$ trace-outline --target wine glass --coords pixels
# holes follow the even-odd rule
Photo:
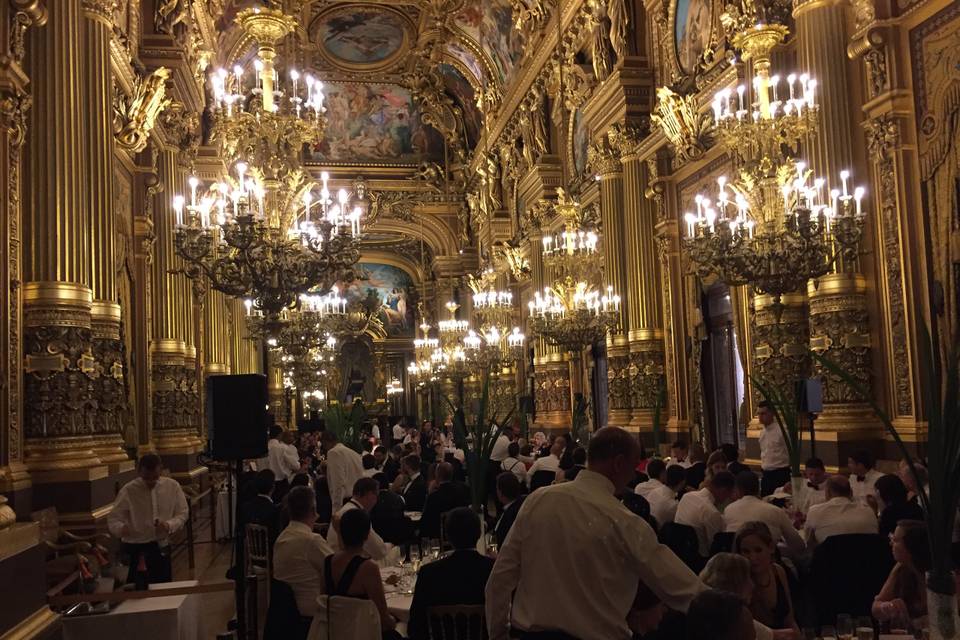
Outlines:
[[[838,640],[837,635],[836,629],[832,626],[825,626],[821,628],[821,636],[822,640]]]
[[[854,626],[852,617],[847,614],[840,614],[837,618],[837,627],[836,625],[838,640],[853,640]]]
[[[856,621],[856,627],[855,629],[857,640],[874,640],[874,629],[873,620],[869,617],[859,617]]]
[[[411,548],[411,567],[413,575],[418,575],[421,565],[421,553],[419,548]]]

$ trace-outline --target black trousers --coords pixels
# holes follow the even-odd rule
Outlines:
[[[791,478],[791,472],[789,467],[762,471],[761,482],[761,497],[765,497],[774,493],[776,489],[783,486],[789,482]]]
[[[172,581],[172,560],[169,546],[162,547],[156,542],[139,544],[123,543],[121,550],[127,559],[129,568],[126,583],[137,583],[138,566],[142,556],[147,570],[147,579],[150,584]]]

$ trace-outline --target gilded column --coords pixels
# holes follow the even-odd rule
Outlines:
[[[81,112],[86,120],[83,145],[87,185],[85,190],[91,225],[86,237],[91,264],[91,285],[93,300],[91,320],[96,377],[91,398],[96,452],[103,462],[111,463],[111,472],[129,471],[133,466],[124,449],[123,434],[130,416],[124,380],[123,344],[120,338],[121,311],[118,303],[115,274],[114,151],[112,120],[113,91],[110,54],[111,29],[115,2],[111,0],[83,0],[82,39],[84,45],[80,51],[83,86]]]
[[[661,271],[655,233],[657,203],[646,196],[650,186],[646,167],[639,154],[639,146],[647,133],[642,127],[618,125],[609,134],[612,143],[621,149],[624,176],[624,198],[623,235],[625,239],[626,273],[626,287],[621,294],[627,308],[630,363],[630,381],[632,416],[630,426],[640,432],[651,434],[654,410],[658,400],[664,372],[664,347],[663,314]]]
[[[140,155],[149,164],[143,170],[139,170],[134,182],[135,202],[143,202],[143,208],[134,213],[134,258],[133,307],[128,317],[132,318],[133,344],[133,362],[137,363],[133,372],[134,389],[138,391],[136,398],[136,423],[138,427],[138,455],[155,451],[153,440],[153,403],[154,395],[151,390],[151,382],[153,359],[151,346],[154,325],[153,280],[154,245],[156,240],[153,221],[154,209],[159,199],[155,197],[164,188],[156,171],[157,151],[152,145]]]
[[[831,0],[795,0],[794,7],[800,68],[818,80],[821,97],[819,101],[819,130],[808,139],[804,155],[816,175],[823,177],[832,188],[838,186],[840,171],[853,169],[855,162],[852,119],[858,86],[849,72],[846,52],[848,41],[847,27],[848,3]],[[810,348],[841,364],[872,393],[872,365],[871,342],[864,276],[859,271],[859,264],[837,264],[836,273],[828,275],[808,287]],[[815,424],[818,430],[845,431],[844,440],[856,437],[855,431],[866,437],[880,435],[880,427],[868,404],[853,397],[849,389],[817,362],[813,362],[811,371],[823,381],[824,411]],[[847,455],[837,454],[838,463],[845,463]]]
[[[185,169],[179,164],[176,149],[163,149],[158,156],[158,173],[162,187],[154,197],[153,209],[155,242],[152,269],[152,295],[151,380],[153,431],[153,444],[168,464],[176,460],[177,468],[170,467],[180,479],[189,471],[193,455],[197,452],[200,443],[197,437],[195,349],[187,344],[193,342],[192,329],[188,325],[186,308],[191,306],[192,302],[185,276],[174,272],[180,265],[174,250],[174,230],[170,220],[168,203],[173,194],[181,192],[186,181]]]
[[[223,293],[216,291],[210,291],[207,295],[205,310],[204,324],[206,329],[203,336],[205,341],[204,349],[205,355],[204,376],[231,374],[229,344],[229,336],[226,305],[228,300]]]
[[[604,259],[604,279],[616,294],[626,299],[632,298],[633,292],[628,289],[626,270],[626,239],[623,230],[625,225],[624,192],[624,175],[620,157],[621,149],[610,141],[607,136],[603,136],[588,149],[588,163],[592,172],[600,177],[600,204]],[[618,324],[607,336],[607,377],[609,404],[608,425],[627,427],[631,424],[631,397],[630,358],[628,336],[630,322],[628,305],[623,303]]]
[[[32,471],[43,472],[45,481],[88,482],[107,474],[94,450],[95,417],[92,408],[93,390],[97,381],[91,329],[91,257],[86,239],[92,227],[84,153],[82,58],[76,54],[83,49],[81,3],[58,2],[50,4],[48,26],[29,35],[28,68],[34,105],[31,114],[31,129],[44,134],[28,137],[24,187],[23,261],[24,345],[24,427],[27,465]],[[53,496],[34,490],[35,508],[53,504]],[[76,511],[91,509],[90,503],[77,505]],[[35,474],[35,484],[42,480]]]

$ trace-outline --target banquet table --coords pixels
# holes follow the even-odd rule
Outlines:
[[[126,600],[107,613],[63,618],[63,640],[102,640],[106,638],[122,638],[135,636],[139,640],[198,640],[199,620],[199,597],[195,595],[162,596],[151,598]],[[165,588],[175,588],[197,586],[197,580],[150,584],[149,590],[161,590]]]
[[[412,605],[413,593],[416,580],[416,575],[410,575],[405,579],[409,582],[409,586],[405,585],[402,587],[392,585],[385,583],[384,586],[387,605],[389,611],[397,620],[405,623],[409,621],[410,611]],[[381,576],[385,579],[389,576],[398,574],[400,570],[394,566],[387,568],[381,568]]]

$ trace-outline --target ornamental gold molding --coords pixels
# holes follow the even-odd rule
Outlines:
[[[157,32],[176,37],[180,36],[183,30],[186,29],[190,13],[190,4],[189,0],[157,0],[154,21],[154,27]]]
[[[709,115],[699,113],[695,95],[680,96],[668,87],[658,87],[657,92],[657,105],[651,116],[651,122],[662,129],[665,135],[675,149],[678,158],[683,162],[698,160],[711,144],[714,126]]]
[[[159,121],[163,127],[169,142],[180,151],[177,155],[178,164],[182,167],[187,168],[192,167],[196,159],[201,141],[200,128],[200,119],[199,114],[187,110],[184,104],[177,102],[171,102],[160,114]]]
[[[114,109],[114,132],[117,143],[124,149],[133,153],[138,153],[146,148],[150,134],[161,112],[171,104],[172,100],[166,97],[166,82],[169,78],[170,73],[168,69],[160,67],[147,77],[135,75],[133,93],[127,97],[118,89],[115,94]]]
[[[622,173],[622,166],[619,146],[612,144],[608,136],[603,136],[588,147],[587,161],[587,165],[591,171],[602,178],[614,175],[618,175]]]
[[[42,0],[11,0],[11,4],[15,11],[12,16],[9,28],[10,56],[17,65],[22,64],[26,51],[26,32],[29,27],[46,25],[47,18],[47,10]]]

